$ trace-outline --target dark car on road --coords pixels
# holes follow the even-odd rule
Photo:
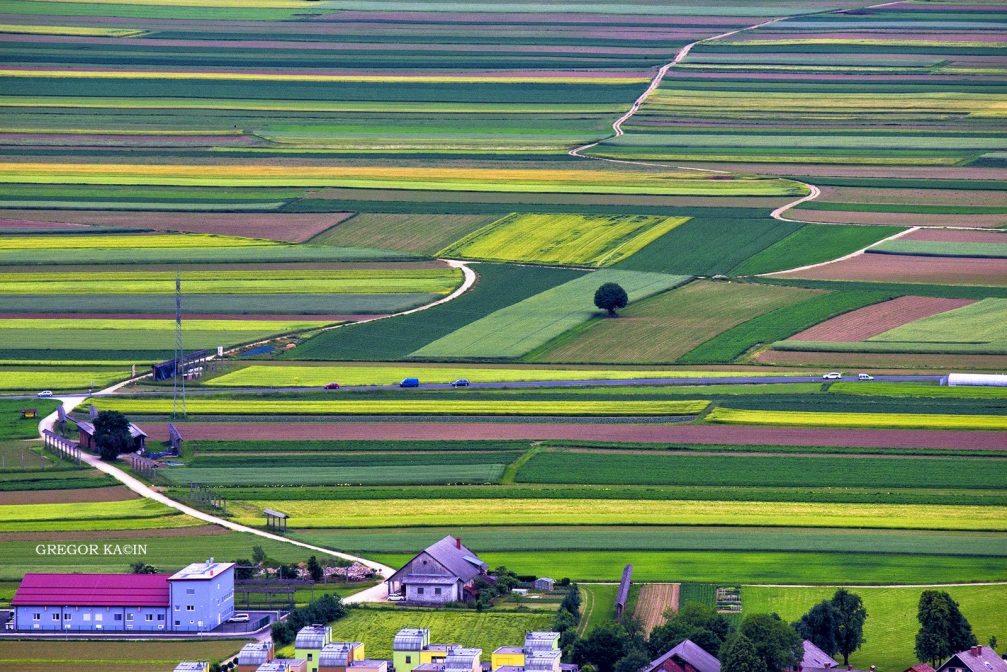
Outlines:
[[[470,380],[462,378],[454,381],[451,383],[452,387],[466,387],[470,386]]]
[[[335,390],[340,389],[340,387],[339,383],[333,382],[330,383],[325,385],[324,388],[326,390]]]
[[[420,383],[418,378],[410,377],[405,378],[399,383],[399,387],[404,388],[412,388],[419,387]]]

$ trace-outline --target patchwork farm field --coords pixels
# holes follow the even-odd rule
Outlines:
[[[210,525],[127,491],[111,476],[42,451],[38,418],[20,420],[22,407],[52,414],[57,402],[33,395],[105,388],[174,355],[175,279],[180,278],[185,352],[224,347],[223,362],[187,385],[182,454],[139,478],[181,502],[196,481],[227,497],[227,519],[261,530],[266,507],[290,514],[290,538],[397,566],[434,540],[455,533],[492,566],[585,582],[585,632],[607,620],[622,567],[632,562],[637,582],[743,585],[744,613],[777,611],[789,622],[838,585],[860,585],[871,617],[856,666],[894,672],[913,664],[914,604],[923,585],[1006,581],[1007,398],[999,387],[943,387],[939,378],[953,371],[1002,372],[1007,364],[1007,153],[1003,7],[985,2],[758,1],[730,4],[635,0],[607,5],[269,0],[153,0],[0,2],[0,392],[0,417],[0,576],[4,591],[27,570],[126,572],[136,559],[169,571],[191,560],[249,558],[258,544],[277,562],[304,562],[307,549]],[[334,638],[366,641],[370,657],[384,657],[399,626],[430,627],[435,641],[493,649],[553,624],[552,611],[366,609],[334,623]],[[174,669],[175,644],[70,648],[11,641],[0,661],[26,669]],[[162,382],[83,401],[128,414],[158,451],[176,407]],[[981,641],[1005,637],[1002,586],[952,586]],[[144,557],[37,557],[36,543],[68,540],[148,544]],[[606,281],[622,285],[630,303],[610,317],[592,299]],[[237,650],[236,642],[188,649],[216,662]],[[419,377],[421,389],[392,389],[405,377]],[[447,389],[461,377],[474,387]]]

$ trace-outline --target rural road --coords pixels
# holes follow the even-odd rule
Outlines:
[[[817,383],[826,382],[820,375],[798,376],[765,376],[660,378],[569,380],[545,381],[470,382],[469,389],[558,388],[601,386],[676,386],[803,383]],[[321,386],[281,387],[221,387],[190,387],[185,391],[188,396],[223,394],[251,394],[317,392],[322,390]],[[162,396],[169,393],[168,389],[133,390],[123,395],[118,389],[126,385],[128,381],[92,394],[82,393],[59,395],[60,399],[73,400],[73,407],[90,397],[140,396]],[[328,392],[335,395],[341,392],[389,390],[400,390],[405,394],[414,389],[433,390],[458,389],[447,383],[422,384],[417,388],[400,388],[397,383],[385,385],[348,385]],[[876,375],[873,382],[938,382],[944,376],[931,374],[919,375]],[[827,382],[857,382],[857,375],[845,375],[840,379],[835,379]],[[0,399],[33,399],[33,395],[8,395]]]
[[[85,451],[81,451],[81,459],[90,466],[113,477],[134,492],[143,497],[160,503],[199,520],[235,531],[250,534],[274,541],[293,545],[333,557],[360,563],[374,570],[382,577],[389,577],[394,571],[391,567],[359,557],[335,551],[242,525],[204,512],[174,500],[161,493],[154,490],[113,464],[102,460],[98,457]],[[342,601],[349,603],[383,601],[387,596],[387,585],[383,582],[346,598]],[[38,427],[40,436],[45,429],[51,431],[57,419],[57,413],[53,412],[41,420]],[[59,397],[64,405],[64,410],[68,413],[83,401],[84,397],[77,396]],[[100,393],[110,393],[130,382],[124,381],[105,389]]]

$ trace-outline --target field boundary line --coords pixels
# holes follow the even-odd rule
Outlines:
[[[861,249],[838,258],[823,262],[803,266],[786,270],[760,274],[759,277],[769,277],[805,271],[844,261],[863,255],[870,249],[878,245],[897,239],[915,232],[922,228],[918,226],[914,226],[875,242]]]

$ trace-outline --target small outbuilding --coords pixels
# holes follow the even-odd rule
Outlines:
[[[79,435],[78,440],[80,447],[93,452],[97,450],[97,445],[95,439],[95,428],[92,422],[76,420]],[[129,432],[132,439],[132,452],[137,452],[145,450],[147,435],[144,431],[134,424],[130,422],[129,427]]]
[[[975,386],[998,387],[1007,387],[1007,374],[989,374],[967,373],[951,373],[941,382],[948,386]]]

